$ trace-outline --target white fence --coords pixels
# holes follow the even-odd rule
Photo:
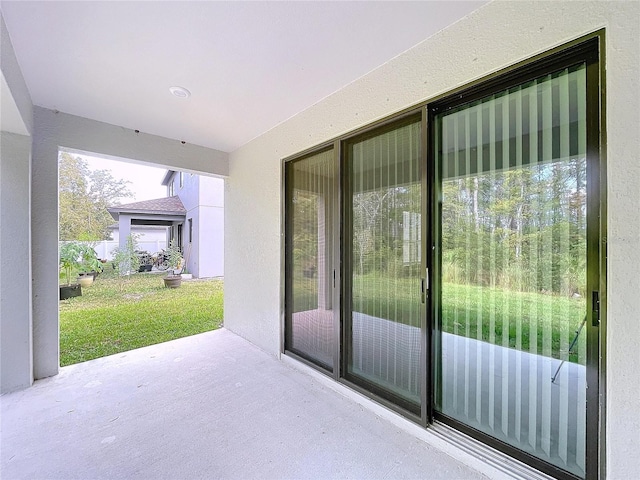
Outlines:
[[[120,245],[118,241],[106,241],[94,242],[79,242],[93,247],[97,254],[98,258],[102,259],[111,260],[113,259],[112,251]],[[166,240],[158,240],[154,241],[138,241],[138,250],[146,251],[152,254],[167,248],[167,244]]]

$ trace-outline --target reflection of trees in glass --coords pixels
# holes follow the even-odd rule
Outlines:
[[[374,271],[388,274],[392,276],[412,276],[417,274],[420,263],[420,257],[414,254],[409,261],[405,261],[405,254],[408,246],[406,242],[413,242],[409,247],[420,249],[420,224],[415,219],[415,215],[419,213],[420,203],[420,184],[412,184],[357,193],[353,197],[353,239],[354,273],[360,275],[370,273]]]
[[[299,269],[310,269],[315,263],[315,259],[318,249],[318,196],[310,193],[298,191],[294,191],[293,201],[294,209],[294,213],[293,217],[294,223],[294,236],[293,240],[294,250],[294,264]]]
[[[565,359],[569,355],[568,346],[584,315],[584,302],[586,283],[586,159],[578,157],[558,162],[541,164],[453,179],[444,179],[442,187],[442,331],[475,338],[504,346]],[[574,350],[569,358],[574,361],[584,357]],[[583,353],[585,339],[581,337],[579,349]]]
[[[476,176],[445,180],[443,184],[442,227],[443,281],[455,283],[506,288],[523,292],[537,292],[584,296],[586,277],[586,205],[585,158],[576,158],[569,161],[552,163]]]
[[[320,197],[316,194],[301,190],[295,189],[292,197],[293,211],[293,255],[294,305],[293,312],[312,310],[318,308],[318,289],[316,277],[317,271],[318,237],[318,201]]]

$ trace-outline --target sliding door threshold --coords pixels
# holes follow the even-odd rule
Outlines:
[[[477,458],[506,474],[512,478],[520,480],[553,480],[553,477],[549,476],[530,466],[517,460],[512,457],[465,434],[441,422],[436,421],[434,424],[429,426],[429,432],[452,445]]]

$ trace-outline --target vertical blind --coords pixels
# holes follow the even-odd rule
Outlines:
[[[583,478],[585,474],[586,361],[586,329],[581,329],[586,313],[586,82],[585,66],[575,66],[435,116],[436,174],[441,203],[436,257],[439,261],[440,294],[436,299],[435,407],[442,413]]]
[[[288,164],[287,181],[289,185],[287,203],[291,236],[288,240],[289,275],[286,279],[291,294],[286,318],[288,334],[286,341],[288,349],[303,356],[328,369],[333,369],[334,342],[332,288],[333,284],[333,234],[337,196],[335,163],[333,150],[329,150]]]
[[[414,122],[349,145],[351,206],[352,225],[344,227],[351,229],[351,311],[349,320],[348,372],[383,391],[407,401],[419,408],[421,369],[419,361],[421,344],[420,313],[421,186],[419,173],[420,149],[420,122]]]

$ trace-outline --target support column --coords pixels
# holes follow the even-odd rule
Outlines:
[[[33,382],[31,279],[31,229],[30,222],[31,212],[30,185],[31,163],[31,137],[3,132],[1,136],[0,189],[0,364],[0,394],[30,386]]]
[[[32,286],[33,320],[33,356],[34,378],[38,379],[56,375],[59,369],[59,263],[58,240],[58,149],[55,143],[39,139],[34,136],[32,154],[31,203],[32,264],[37,267],[34,272]]]
[[[119,217],[119,248],[123,251],[126,247],[128,238],[131,233],[131,215],[124,215],[120,214]]]

